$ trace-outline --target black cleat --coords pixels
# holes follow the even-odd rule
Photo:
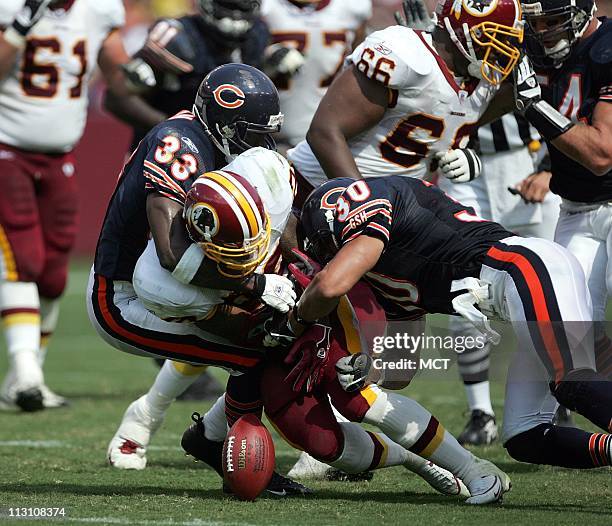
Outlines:
[[[223,442],[219,442],[210,440],[205,437],[205,431],[203,419],[198,412],[194,412],[192,415],[193,424],[184,432],[181,441],[181,445],[185,452],[197,460],[204,462],[216,471],[223,478],[222,463],[221,465],[222,458]]]
[[[264,493],[278,497],[303,496],[313,494],[313,490],[303,485],[302,484],[280,474],[275,471]]]
[[[571,411],[563,406],[559,406],[556,412],[552,424],[563,427],[576,427],[574,419]]]
[[[473,410],[469,419],[463,431],[459,436],[457,440],[462,445],[488,445],[495,441],[498,436],[498,432],[494,415],[488,414],[480,410]]]
[[[348,473],[335,468],[329,468],[325,473],[325,479],[329,481],[350,482],[367,482],[371,481],[374,475],[373,471],[366,471],[358,473]]]
[[[15,403],[23,412],[35,412],[44,409],[43,396],[41,391],[39,388],[35,387],[27,390],[16,392]]]

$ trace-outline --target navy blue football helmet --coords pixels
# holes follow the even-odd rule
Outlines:
[[[280,131],[283,121],[277,89],[269,78],[260,70],[245,64],[230,63],[217,67],[206,76],[199,87],[193,109],[214,144],[228,159],[254,146],[263,146],[269,149],[275,149],[275,143],[270,134]]]
[[[334,213],[337,201],[342,194],[356,180],[349,178],[336,178],[330,180],[311,192],[307,198],[301,211],[298,235],[303,246],[304,252],[320,264],[327,264],[340,249],[333,232],[334,224]]]
[[[559,67],[569,56],[573,48],[588,26],[594,15],[596,8],[594,0],[521,0],[524,18],[526,22],[525,41],[528,55],[534,64],[541,67]]]

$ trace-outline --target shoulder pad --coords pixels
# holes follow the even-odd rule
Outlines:
[[[161,19],[151,29],[147,40],[143,48],[137,54],[159,71],[177,74],[191,73],[197,52],[191,38],[179,20],[169,19]]]
[[[594,64],[605,65],[612,63],[612,20],[605,20],[597,31],[594,36],[597,40],[590,49],[589,55]]]
[[[380,81],[392,88],[399,89],[410,84],[413,75],[425,76],[432,72],[432,56],[425,48],[424,44],[413,30],[402,26],[392,26],[383,30],[372,33],[356,48],[351,57],[351,61],[367,76]]]

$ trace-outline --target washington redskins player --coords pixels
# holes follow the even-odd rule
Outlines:
[[[49,337],[57,324],[60,297],[66,285],[68,257],[76,235],[77,202],[74,149],[84,130],[87,114],[89,81],[97,64],[111,91],[120,97],[129,98],[120,65],[128,60],[118,31],[124,22],[124,9],[121,0],[2,0],[0,6],[0,169],[0,310],[9,356],[9,370],[1,389],[1,405],[28,411],[65,405],[66,400],[50,391],[44,382],[42,367]]]
[[[523,34],[519,0],[501,0],[494,2],[483,0],[440,0],[437,7],[437,24],[432,34],[400,26],[392,26],[369,35],[347,59],[347,66],[328,89],[319,106],[307,134],[307,139],[287,154],[301,176],[297,180],[309,190],[334,177],[360,178],[381,175],[426,176],[434,158],[445,168],[444,175],[458,182],[478,176],[477,163],[471,154],[458,150],[466,146],[470,133],[478,123],[493,116],[484,114],[494,97],[499,96],[494,105],[496,112],[505,113],[513,108],[511,86],[499,89],[518,61]],[[308,191],[300,192],[304,198]]]
[[[371,0],[263,0],[261,14],[269,29],[272,43],[267,50],[269,68],[274,68],[274,75],[269,74],[279,90],[281,109],[285,115],[285,123],[279,135],[279,140],[293,147],[304,138],[317,107],[326,90],[342,67],[345,55],[364,39],[367,22],[371,15]]]

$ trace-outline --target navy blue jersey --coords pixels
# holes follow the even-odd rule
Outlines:
[[[207,28],[199,15],[188,15],[178,19],[191,41],[191,45],[197,52],[193,60],[193,71],[180,75],[165,73],[156,88],[144,95],[144,99],[153,107],[167,115],[173,115],[181,110],[192,107],[199,86],[203,79],[210,71],[219,66],[231,62],[241,62],[261,69],[264,51],[269,39],[269,34],[266,26],[261,20],[257,20],[247,35],[246,39],[240,49],[240,59],[237,60],[232,49],[220,47],[214,38],[207,34]],[[134,129],[133,147],[137,144],[148,130],[138,130]]]
[[[201,124],[192,113],[184,111],[154,127],[145,137],[124,167],[107,209],[97,246],[94,265],[96,273],[110,279],[131,281],[135,264],[146,246],[150,230],[146,210],[146,202],[149,194],[158,193],[182,205],[193,182],[198,176],[223,164],[222,158],[217,161],[215,148],[203,131]]]
[[[612,103],[612,21],[602,17],[600,26],[595,33],[577,45],[570,56],[559,69],[537,70],[538,78],[542,87],[543,99],[573,121],[591,123],[594,109],[599,102]],[[612,171],[604,176],[596,176],[582,165],[562,153],[549,143],[548,146],[551,158],[553,176],[550,187],[553,192],[569,200],[580,202],[612,201]]]
[[[454,313],[451,302],[454,295],[450,291],[452,281],[466,277],[478,277],[483,259],[489,248],[497,241],[513,235],[499,225],[476,216],[473,209],[462,205],[431,184],[418,179],[395,176],[387,176],[358,181],[349,187],[338,200],[334,224],[334,235],[341,245],[361,235],[376,237],[384,242],[385,248],[377,264],[365,277],[373,287],[382,306],[391,317],[414,316],[430,313]]]

